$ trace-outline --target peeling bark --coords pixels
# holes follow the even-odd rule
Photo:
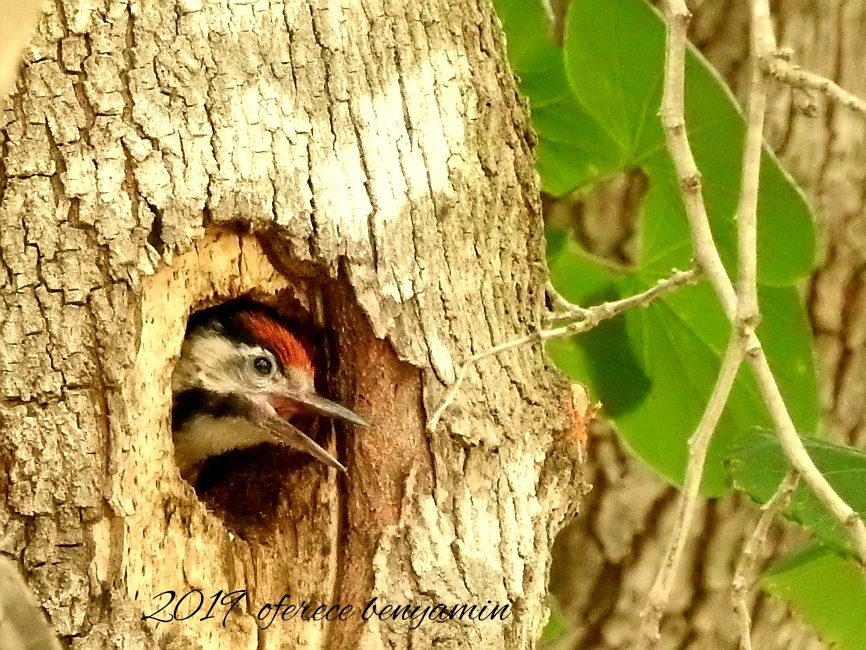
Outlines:
[[[545,621],[550,548],[560,527],[576,511],[582,486],[575,432],[585,415],[572,409],[572,391],[536,346],[518,349],[478,363],[434,433],[424,431],[426,417],[441,401],[463,359],[540,326],[546,265],[527,111],[504,59],[502,34],[487,1],[228,3],[64,0],[49,8],[26,52],[18,88],[5,105],[0,176],[0,464],[0,551],[19,561],[57,633],[76,649],[160,647],[533,648]],[[303,458],[266,448],[235,456],[217,482],[196,494],[179,476],[172,457],[169,380],[190,311],[249,292],[304,325],[319,350],[321,384],[372,422],[369,430],[320,430],[350,469],[346,480]],[[372,597],[390,605],[510,605],[504,620],[429,622],[362,620],[360,611]],[[266,629],[254,617],[287,593],[293,603],[354,605],[349,621],[277,620]],[[175,622],[142,621],[142,614],[172,615],[185,594]],[[234,608],[225,593],[244,591]]]

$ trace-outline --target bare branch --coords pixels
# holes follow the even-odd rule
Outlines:
[[[809,456],[791,420],[763,350],[758,348],[750,361],[769,412],[776,428],[783,451],[790,464],[799,474],[816,496],[844,526],[853,541],[861,561],[866,561],[866,527],[860,517],[835,491]]]
[[[833,81],[820,75],[802,70],[800,67],[787,61],[785,56],[778,53],[773,53],[768,56],[763,57],[760,62],[762,70],[773,78],[790,86],[804,90],[814,90],[861,115],[866,116],[866,101],[845,90]]]
[[[674,163],[689,221],[697,265],[709,278],[734,329],[715,388],[697,430],[689,442],[690,452],[685,483],[673,539],[650,594],[641,625],[640,646],[656,643],[660,624],[685,545],[695,508],[708,445],[745,353],[753,367],[765,402],[771,414],[787,459],[821,500],[851,533],[862,559],[866,561],[866,528],[858,516],[835,492],[810,459],[795,429],[755,331],[760,316],[757,298],[757,210],[763,127],[767,88],[758,60],[776,50],[767,0],[754,0],[752,7],[752,45],[754,57],[741,191],[738,212],[740,272],[739,297],[721,261],[712,235],[701,188],[701,176],[694,159],[686,132],[684,105],[685,60],[687,48],[687,29],[691,16],[683,0],[667,0],[667,26],[664,86],[660,115],[668,147]]]
[[[560,306],[565,305],[566,311],[550,313],[547,320],[553,322],[568,320],[583,322],[589,321],[593,323],[588,329],[595,327],[599,322],[609,319],[630,309],[649,305],[655,299],[683,286],[696,283],[700,278],[699,272],[694,269],[686,271],[681,271],[674,269],[670,277],[661,280],[653,287],[642,293],[616,301],[608,302],[589,308],[572,305],[559,295]]]
[[[456,380],[451,386],[442,401],[428,421],[427,430],[434,431],[443,413],[453,401],[470,367],[483,359],[520,346],[561,338],[591,330],[602,322],[615,317],[632,308],[648,305],[654,300],[683,286],[697,282],[699,275],[696,270],[680,271],[675,269],[670,277],[659,281],[657,285],[637,295],[587,308],[580,307],[573,305],[557,294],[557,305],[568,305],[568,311],[551,314],[551,320],[572,320],[575,321],[552,329],[540,330],[498,345],[469,357],[459,370]]]
[[[757,291],[757,215],[760,172],[767,93],[767,83],[756,59],[765,51],[771,52],[775,50],[775,41],[770,28],[770,17],[768,3],[757,0],[752,3],[752,24],[751,37],[753,57],[745,143],[743,158],[741,189],[737,214],[739,262],[738,310],[737,317],[739,325],[747,335],[754,333],[760,319]]]
[[[757,211],[764,122],[767,96],[767,83],[759,61],[777,51],[772,25],[768,0],[753,0],[752,5],[751,37],[752,59],[752,74],[749,98],[746,141],[743,159],[741,193],[738,207],[739,281],[737,312],[737,323],[743,337],[753,336],[760,317],[757,294]],[[765,505],[760,519],[752,536],[745,546],[733,578],[731,590],[734,606],[740,625],[741,650],[751,650],[751,618],[747,602],[748,580],[752,579],[758,557],[770,525],[776,514],[787,502],[799,479],[796,473],[790,471],[772,499]]]
[[[783,83],[802,90],[813,90],[842,105],[866,117],[866,102],[843,88],[830,79],[804,70],[789,61],[790,53],[778,51],[770,17],[769,5],[766,0],[756,0],[753,9],[753,38],[757,37],[757,59],[762,72]]]
[[[686,134],[683,107],[683,86],[688,12],[682,0],[669,0],[669,20],[664,89],[661,115],[667,142],[679,179],[692,233],[696,259],[701,269],[707,274],[732,325],[737,323],[737,297],[732,283],[722,263],[713,240],[701,191],[700,179]],[[866,561],[866,527],[860,517],[835,491],[811,460],[796,430],[757,336],[751,335],[747,344],[748,359],[754,370],[759,387],[778,434],[786,458],[820,500],[846,528],[854,542],[861,560]]]
[[[559,310],[563,310],[576,313],[586,311],[581,308],[573,304],[564,298],[555,288],[550,280],[548,280],[545,287],[545,291],[549,301],[554,311]]]
[[[689,456],[672,539],[650,592],[647,605],[642,614],[642,621],[638,644],[640,648],[650,646],[658,640],[660,623],[671,594],[677,571],[680,565],[696,509],[708,448],[727,401],[746,352],[747,337],[740,332],[734,332],[726,350],[715,386],[699,424],[689,441]]]
[[[727,276],[714,243],[702,195],[701,177],[687,139],[684,115],[684,84],[687,31],[691,16],[683,0],[669,0],[666,4],[668,16],[663,96],[659,116],[664,129],[668,149],[675,164],[681,192],[689,221],[697,265],[709,278],[714,287],[723,287]],[[725,301],[735,306],[736,298],[732,285]]]
[[[853,539],[861,560],[866,562],[866,526],[858,515],[835,491],[811,460],[793,424],[764,353],[758,343],[750,357],[750,361],[777,431],[786,458],[818,498],[844,526]],[[773,34],[768,0],[754,0],[753,17],[757,54],[762,66],[768,73],[793,85],[815,89],[866,116],[866,103],[841,88],[831,81],[810,73],[804,72],[788,63],[776,50],[775,38]],[[726,312],[731,315],[730,304],[725,304]]]
[[[787,475],[774,494],[761,508],[762,514],[752,534],[745,544],[734,573],[731,589],[731,595],[740,626],[740,650],[751,650],[751,619],[747,599],[750,586],[754,581],[755,568],[762,554],[762,550],[772,521],[788,504],[799,482],[799,476],[791,470]]]

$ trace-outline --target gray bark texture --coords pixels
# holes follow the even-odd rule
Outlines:
[[[816,211],[821,239],[818,266],[806,293],[815,334],[823,414],[823,435],[862,448],[866,445],[866,203],[863,175],[866,167],[866,121],[823,98],[772,85],[765,137],[808,195]],[[573,628],[557,647],[602,650],[629,648],[637,629],[639,614],[670,536],[676,493],[622,450],[609,433],[590,441],[586,479],[595,486],[577,519],[563,531],[555,550],[551,586]],[[663,632],[662,648],[737,649],[737,630],[729,593],[733,569],[745,538],[757,521],[754,507],[733,497],[704,505],[692,532],[692,541]],[[865,6],[863,2],[796,0],[772,3],[779,46],[793,49],[793,60],[807,69],[830,78],[860,97],[866,97],[866,70],[863,65]],[[691,37],[745,102],[748,80],[748,4],[732,2],[689,2],[695,16]],[[753,648],[818,650],[826,646],[783,605],[756,592],[752,612],[754,619]],[[603,253],[621,256],[630,231],[610,232],[610,224],[628,222],[610,216],[632,204],[628,190],[614,185],[610,195],[595,199],[585,214],[598,216],[582,229]],[[779,527],[771,534],[767,551],[777,555],[800,537]],[[817,110],[814,118],[807,115],[809,103]]]
[[[586,408],[536,345],[522,347],[478,362],[433,433],[423,428],[466,358],[538,328],[545,307],[543,234],[528,115],[506,62],[501,31],[487,0],[376,1],[63,0],[50,4],[24,55],[24,67],[1,118],[0,208],[0,552],[17,561],[58,635],[75,650],[154,648],[531,648],[543,630],[552,540],[576,509],[583,489],[579,443]],[[349,469],[346,479],[305,460],[270,449],[245,455],[214,485],[196,493],[180,478],[172,456],[169,380],[190,311],[248,292],[303,324],[319,346],[322,385],[329,393],[365,416],[373,426],[353,433],[321,431]],[[380,605],[510,605],[506,620],[423,622],[360,617],[374,596]],[[353,605],[347,621],[277,620],[264,631],[254,617],[288,593],[292,603]],[[244,590],[236,607],[217,595]],[[156,612],[185,621],[141,620]]]

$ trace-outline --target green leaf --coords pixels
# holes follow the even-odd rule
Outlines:
[[[663,69],[664,28],[658,15],[640,0],[573,0],[568,16],[564,51],[552,43],[548,18],[540,0],[494,0],[507,34],[510,58],[531,105],[534,125],[539,135],[538,164],[544,189],[558,196],[626,170],[641,168],[649,177],[649,189],[641,207],[641,260],[632,273],[618,275],[560,236],[549,252],[553,283],[568,299],[583,305],[630,295],[648,288],[675,268],[691,267],[691,239],[677,181],[658,117]],[[555,362],[572,377],[585,383],[615,421],[628,444],[665,477],[680,482],[684,472],[688,438],[696,426],[711,391],[731,329],[708,286],[690,288],[571,340],[550,342],[548,349]],[[773,156],[765,152],[759,206],[759,270],[764,318],[759,333],[798,427],[811,431],[819,418],[809,322],[792,284],[809,272],[814,252],[814,230],[808,205]],[[712,229],[729,270],[736,270],[736,230],[734,218],[738,196],[744,121],[729,92],[700,55],[690,51],[687,64],[687,123],[704,183]],[[711,450],[703,491],[714,496],[727,489],[720,453],[753,426],[769,422],[750,369],[742,369]]]
[[[552,41],[550,19],[541,1],[537,0],[495,0],[494,5],[507,39],[508,58],[517,75],[531,74],[548,66],[546,57],[551,49],[558,50]]]
[[[569,632],[569,626],[567,621],[554,599],[550,598],[548,604],[550,613],[548,622],[543,631],[540,641],[542,646],[551,645],[563,638]]]
[[[646,173],[656,194],[654,201],[648,201],[644,212],[645,226],[657,236],[643,242],[642,258],[655,261],[672,248],[679,248],[690,241],[686,217],[658,115],[661,98],[664,52],[664,24],[657,12],[641,0],[574,0],[569,8],[564,45],[566,74],[574,95],[586,114],[592,117],[616,145],[624,168],[640,167]],[[695,159],[703,175],[704,197],[716,241],[729,272],[736,268],[735,212],[738,200],[745,121],[730,93],[703,57],[690,47],[686,68],[686,124]],[[809,208],[802,195],[771,153],[764,151],[759,208],[759,279],[763,284],[790,285],[810,273],[814,258],[814,225]]]
[[[553,247],[548,246],[548,261],[551,281],[562,296],[573,304],[584,305],[588,295],[617,291],[611,268],[600,260],[589,255],[582,248],[568,233],[550,227],[545,231],[549,243],[552,238],[555,243]]]
[[[538,137],[537,156],[544,191],[556,196],[562,196],[598,177],[609,174],[621,164],[617,148],[594,120],[588,117],[572,95],[565,73],[562,52],[551,40],[549,20],[540,0],[495,0],[495,6],[507,37],[509,59],[520,82],[520,89],[530,102],[534,129]]]
[[[586,118],[582,110],[570,95],[557,102],[533,109],[533,124],[538,137],[537,155],[538,159],[537,167],[542,179],[542,190],[554,196],[563,196],[578,187],[610,174],[621,164],[616,155],[617,151],[595,122]]]
[[[624,440],[644,460],[672,482],[682,483],[687,459],[687,441],[697,425],[711,393],[731,331],[730,326],[711,288],[707,283],[678,290],[644,309],[631,310],[603,329],[548,344],[548,350],[556,364],[573,378],[589,386],[592,397],[602,402],[604,414],[614,419]],[[765,317],[758,331],[793,417],[802,431],[815,428],[819,415],[809,322],[794,287],[760,287],[759,297]],[[639,293],[655,285],[658,276],[633,273],[614,278],[606,267],[588,257],[572,239],[558,245],[558,253],[550,260],[551,280],[567,299],[584,306]],[[750,368],[742,367],[710,449],[703,486],[704,494],[715,497],[728,491],[723,456],[730,445],[759,425],[769,426],[770,421]]]
[[[773,494],[787,472],[787,464],[778,440],[774,434],[756,430],[730,451],[729,470],[735,487],[742,490],[759,503],[765,503]],[[849,447],[815,439],[804,439],[804,445],[815,464],[843,500],[863,517],[866,513],[866,453]],[[802,482],[794,494],[790,505],[785,514],[811,531],[825,544],[844,553],[856,555],[853,545],[843,527]]]
[[[548,351],[557,366],[572,377],[592,387],[594,395],[602,400],[605,416],[614,417],[634,409],[648,396],[652,386],[635,354],[627,333],[625,315],[605,322],[588,332],[570,339],[553,341],[548,344]],[[564,297],[577,304],[589,306],[623,298],[617,285],[611,278],[610,270],[599,262],[587,256],[571,238],[560,244],[557,254],[550,260],[551,280]]]
[[[575,95],[588,114],[592,116],[618,146],[634,162],[637,154],[650,152],[663,136],[657,114],[660,104],[664,57],[664,27],[660,21],[652,19],[653,13],[646,4],[633,0],[573,0],[569,6],[564,42],[565,67],[568,80]],[[650,138],[643,137],[646,130],[650,131]]]
[[[762,587],[775,598],[788,602],[802,619],[814,628],[825,642],[838,650],[862,650],[866,645],[866,578],[861,567],[856,562],[842,557],[819,545],[813,545],[786,561],[770,569],[762,578]]]

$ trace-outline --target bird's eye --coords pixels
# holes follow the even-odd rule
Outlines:
[[[273,371],[273,364],[271,360],[264,356],[259,356],[254,359],[253,364],[254,369],[262,376],[269,376]]]

